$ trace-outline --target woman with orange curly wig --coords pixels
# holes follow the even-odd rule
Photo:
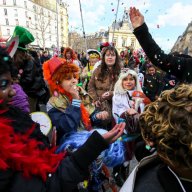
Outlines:
[[[72,63],[78,65],[76,66],[80,66],[80,64],[77,59],[77,56],[73,49],[72,49],[68,47],[66,49],[65,47],[64,53],[64,57],[68,63]]]
[[[59,144],[62,137],[67,133],[71,132],[75,132],[78,130],[91,130],[92,126],[101,127],[102,121],[108,117],[108,113],[105,111],[96,111],[94,106],[92,104],[92,99],[87,93],[87,92],[80,87],[77,86],[79,75],[79,67],[72,63],[68,63],[65,59],[54,57],[44,63],[43,68],[44,77],[48,84],[52,95],[47,105],[48,114],[50,117],[54,126],[56,126],[57,132],[57,144]]]
[[[159,99],[147,106],[140,118],[140,123],[142,135],[148,149],[152,148],[156,148],[156,153],[151,156],[146,157],[141,161],[137,167],[133,173],[128,179],[120,191],[122,192],[126,191],[127,192],[131,191],[138,192],[148,191],[163,192],[168,192],[172,191],[177,192],[188,192],[192,191],[192,89],[191,85],[182,84],[174,89],[163,92]],[[133,178],[135,182],[133,185]]]

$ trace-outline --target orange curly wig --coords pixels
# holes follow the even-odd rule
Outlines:
[[[57,57],[58,62],[60,62],[60,64],[57,63],[58,67],[53,71],[51,71],[51,67],[49,66],[56,64],[52,62],[54,60],[52,59],[51,59],[47,61],[43,64],[43,72],[44,78],[47,82],[48,83],[51,94],[53,94],[55,90],[56,91],[68,97],[68,98],[72,103],[72,98],[71,94],[62,88],[60,84],[64,79],[68,79],[73,76],[76,75],[77,79],[79,78],[79,67],[76,65],[71,63],[67,63],[65,59]],[[83,104],[81,104],[81,112],[82,120],[87,130],[91,130],[91,122],[89,116],[90,115]]]
[[[71,58],[74,60],[78,59],[77,58],[75,53],[71,48],[67,47],[66,49],[65,47],[64,54],[65,59],[66,57],[66,53],[69,52],[71,53]]]

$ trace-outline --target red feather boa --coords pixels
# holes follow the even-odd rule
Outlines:
[[[32,175],[37,175],[41,177],[45,181],[49,173],[54,173],[56,170],[61,160],[65,157],[66,153],[55,154],[55,150],[56,148],[40,150],[39,145],[43,143],[29,137],[35,128],[35,124],[24,134],[16,134],[13,129],[11,125],[12,121],[11,120],[0,117],[0,169],[3,170],[10,168],[16,171],[22,171],[25,177],[29,177]]]

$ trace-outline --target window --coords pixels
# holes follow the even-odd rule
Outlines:
[[[135,39],[131,39],[131,47],[134,48],[135,46]]]
[[[126,45],[126,39],[124,38],[122,38],[122,47],[125,47]]]
[[[5,20],[6,20],[6,25],[9,25],[9,21],[7,17]]]
[[[6,5],[6,0],[3,0],[3,5]]]
[[[35,21],[37,21],[37,15],[34,16]]]
[[[29,12],[25,11],[25,16],[28,17],[28,13]]]
[[[5,7],[4,11],[4,14],[7,15],[7,9]]]
[[[16,0],[13,0],[13,5],[16,5]]]
[[[10,29],[7,29],[7,34],[9,37],[10,33]]]
[[[113,40],[114,46],[115,47],[117,43],[117,39],[114,38]]]
[[[29,27],[29,21],[26,21],[26,26]]]
[[[28,2],[24,1],[24,7],[27,8],[27,3]]]
[[[36,31],[36,37],[38,40],[38,33]]]
[[[51,34],[49,37],[49,38],[51,42]]]
[[[34,4],[33,7],[34,12],[36,12],[36,6]]]
[[[44,15],[43,14],[43,8],[40,9],[40,14]]]
[[[19,25],[19,23],[18,19],[15,19],[16,25]]]
[[[17,17],[18,16],[17,9],[14,9],[14,16]]]

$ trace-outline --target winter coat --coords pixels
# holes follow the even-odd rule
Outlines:
[[[47,108],[48,114],[51,119],[53,126],[55,126],[57,130],[57,144],[59,144],[62,137],[67,133],[71,132],[75,132],[78,130],[85,130],[85,127],[82,122],[82,115],[81,108],[73,105],[69,100],[67,96],[62,96],[60,93],[58,97],[52,96],[49,101],[47,105]],[[95,108],[92,104],[92,98],[88,95],[86,91],[85,91],[81,88],[80,94],[81,102],[82,102],[89,113],[89,117],[91,121],[92,126],[99,128],[101,128],[102,122],[103,121],[96,119],[96,115],[99,111],[95,110]]]
[[[117,123],[118,123],[118,119],[117,115],[120,116],[119,117],[129,109],[131,108],[135,108],[133,106],[133,101],[129,99],[128,94],[126,93],[124,94],[115,94],[113,97],[113,116],[116,122]],[[135,110],[142,111],[143,113],[144,108],[144,104],[141,100],[139,103],[138,109]],[[129,91],[130,96],[131,95],[131,91]],[[116,115],[114,114],[118,114]]]
[[[30,97],[34,97],[34,98],[42,96],[46,92],[44,88],[45,84],[45,83],[42,77],[40,71],[39,73],[39,68],[37,67],[35,61],[33,60],[24,60],[19,69],[20,79],[20,84],[23,89],[28,96]]]
[[[28,99],[28,97],[25,93],[20,85],[16,83],[15,82],[12,86],[16,93],[16,95],[12,98],[11,102],[11,106],[12,105],[21,109],[22,111],[27,112],[29,113],[30,111]]]
[[[172,192],[170,191],[179,192],[184,192],[181,187],[176,176],[170,170],[167,165],[160,160],[156,155],[152,155],[147,157],[146,157],[139,162],[139,163],[134,169],[125,182],[123,186],[120,190],[120,192]],[[186,192],[190,192],[192,187],[192,183],[179,179],[184,187]]]
[[[108,73],[109,74],[105,76],[107,77],[102,81],[103,80],[99,79],[99,75],[101,72],[101,66],[98,66],[93,73],[89,82],[88,88],[88,92],[93,99],[95,101],[99,100],[99,99],[102,95],[104,93],[109,91],[110,95],[109,94],[108,100],[112,101],[113,92],[114,88],[114,84],[115,84],[118,77],[113,77],[112,79],[112,74]]]
[[[162,79],[158,73],[153,74],[155,75],[146,74],[144,80],[144,85],[143,89],[147,97],[152,101],[156,100],[155,99],[155,96],[159,96],[163,89],[164,85],[164,83]]]
[[[150,33],[149,33],[147,25],[144,23],[139,27],[134,30],[134,33],[142,48],[153,64],[165,71],[173,75],[181,82],[191,83],[192,81],[192,58],[188,58],[178,57],[171,55],[165,54],[153,39]]]

